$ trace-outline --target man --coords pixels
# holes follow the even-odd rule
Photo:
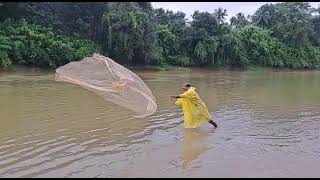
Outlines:
[[[196,92],[196,88],[192,87],[190,83],[185,83],[182,88],[184,92],[184,93],[181,94],[177,96],[170,96],[173,98],[178,98],[176,102],[174,103],[178,106],[182,106],[184,114],[184,124],[185,128],[196,128],[200,126],[209,122],[211,124],[216,128],[217,128],[217,124],[212,120],[210,118],[209,113],[205,104]]]

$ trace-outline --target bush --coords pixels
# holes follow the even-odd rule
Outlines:
[[[79,60],[90,55],[97,50],[97,49],[93,42],[86,40],[82,40],[75,37],[69,37],[53,33],[51,29],[33,24],[29,24],[24,20],[16,21],[8,19],[0,24],[0,59],[2,68],[9,66],[11,63],[32,66],[36,66],[46,68],[56,68],[69,62]]]
[[[6,69],[10,64],[11,66],[11,62],[9,58],[7,53],[1,50],[0,51],[0,69]]]
[[[174,56],[168,56],[168,62],[171,64],[181,66],[189,66],[191,65],[190,58],[187,57],[182,55],[178,55]]]
[[[241,42],[244,46],[245,52],[247,56],[250,61],[249,64],[254,65],[269,67],[286,67],[295,69],[299,69],[303,68],[312,69],[319,68],[320,64],[320,47],[305,46],[307,47],[292,47],[285,44],[281,42],[277,39],[270,36],[271,32],[267,30],[264,30],[255,26],[250,25],[238,29],[234,32],[236,36],[240,38]]]

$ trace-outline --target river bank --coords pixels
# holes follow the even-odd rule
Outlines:
[[[131,70],[138,70],[159,71],[167,71],[172,70],[187,71],[191,69],[199,69],[217,71],[246,71],[261,72],[265,71],[284,72],[293,72],[320,71],[317,69],[301,69],[279,68],[262,67],[258,66],[249,66],[245,68],[233,67],[215,67],[211,66],[207,67],[202,67],[198,66],[192,67],[167,66],[153,66],[148,65],[144,66],[124,66],[127,68]],[[21,65],[13,65],[8,68],[4,70],[0,70],[0,74],[7,73],[12,73],[16,72],[23,73],[25,72],[30,74],[35,73],[54,73],[55,69],[34,67],[27,66]]]

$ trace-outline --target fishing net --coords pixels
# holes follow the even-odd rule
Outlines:
[[[143,81],[140,77],[131,71],[110,59],[110,58],[97,54],[93,54],[93,56],[84,58],[83,60],[69,63],[56,69],[55,78],[58,81],[62,81],[76,84],[91,91],[104,98],[105,100],[129,109],[137,113],[137,117],[145,117],[154,113],[157,107],[156,100],[148,86]]]

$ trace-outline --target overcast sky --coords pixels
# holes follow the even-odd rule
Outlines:
[[[152,2],[153,7],[156,8],[162,8],[166,10],[167,9],[174,11],[174,12],[181,11],[185,13],[187,18],[190,20],[192,19],[191,16],[195,10],[200,10],[198,11],[203,12],[207,11],[211,13],[216,9],[220,7],[221,7],[227,10],[227,14],[228,14],[227,20],[228,20],[233,16],[240,12],[244,13],[247,17],[247,15],[252,15],[258,8],[264,4],[269,3],[279,3],[277,2]],[[318,7],[319,2],[310,2],[311,7]]]

